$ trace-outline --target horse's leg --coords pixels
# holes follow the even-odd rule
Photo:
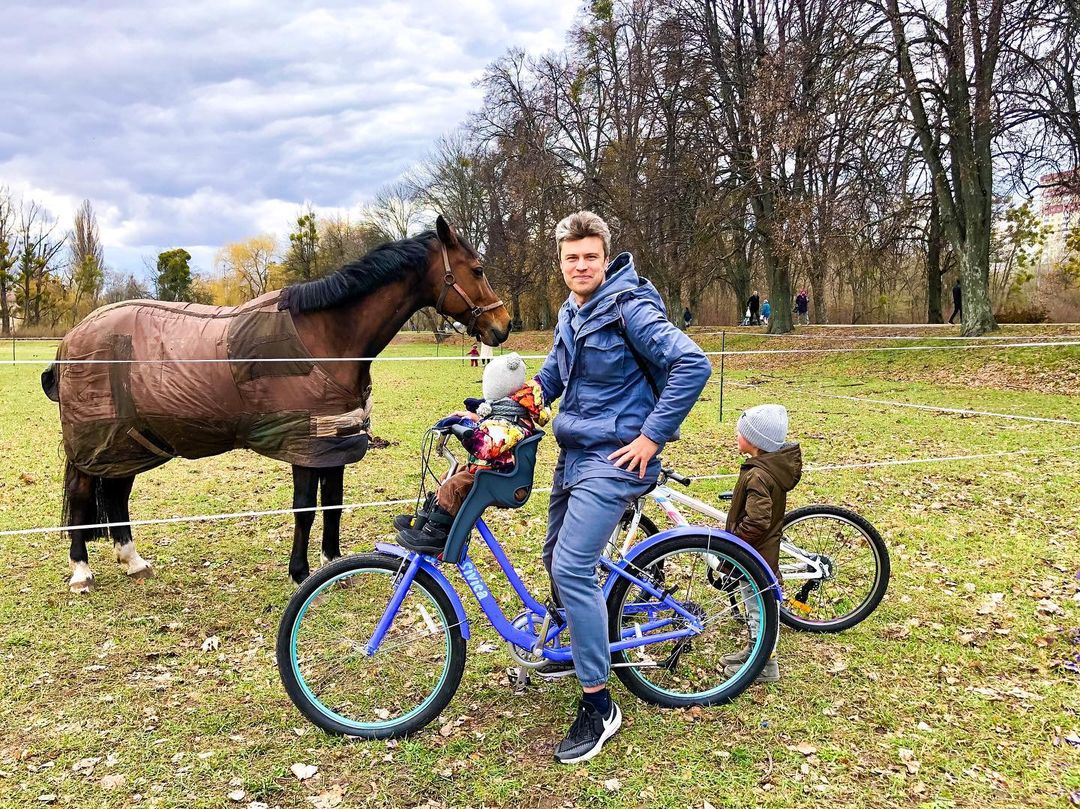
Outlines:
[[[321,469],[321,498],[323,527],[321,560],[323,564],[340,557],[340,531],[341,511],[339,507],[343,504],[343,486],[344,466]]]
[[[68,525],[87,525],[99,522],[96,501],[97,490],[95,478],[79,470],[69,461],[66,466],[63,497],[63,524]],[[95,588],[95,579],[88,563],[87,541],[95,536],[98,532],[92,529],[78,529],[69,531],[71,540],[69,556],[71,575],[69,582],[70,591],[76,593],[88,593]]]
[[[130,525],[109,528],[113,540],[115,557],[118,562],[125,566],[125,571],[128,576],[138,579],[153,577],[154,573],[152,566],[140,556],[136,550]],[[120,478],[108,478],[101,480],[109,522],[130,522],[129,502],[134,476]]]
[[[294,514],[294,537],[289,566],[289,575],[297,585],[306,579],[310,571],[307,554],[309,537],[315,514],[313,510]],[[294,490],[293,499],[293,508],[313,508],[316,504],[320,470],[292,465]]]

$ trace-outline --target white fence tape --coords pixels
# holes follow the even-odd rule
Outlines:
[[[0,537],[64,532],[70,530],[83,530],[129,526],[131,527],[286,515],[299,513],[337,510],[344,511],[366,508],[414,504],[415,498],[407,498],[327,507],[319,506],[294,509],[282,509],[188,516],[117,522],[0,531]],[[963,461],[1022,455],[1035,456],[1064,454],[1080,450],[1080,444],[1047,450],[1032,450],[1028,449],[987,453],[922,458],[807,466],[803,470],[803,474],[819,472]],[[723,473],[725,474],[693,476],[690,480],[715,480],[737,478],[739,473]],[[533,492],[550,492],[551,487],[534,488]]]
[[[1002,343],[971,345],[920,346],[895,346],[860,348],[810,348],[709,351],[702,352],[707,356],[736,356],[782,354],[864,353],[869,352],[947,350],[980,350],[1002,348],[1030,348],[1052,346],[1080,346],[1080,339],[1033,343]],[[8,360],[0,362],[3,365],[86,364],[208,364],[227,363],[296,362],[296,358],[220,358],[208,359],[142,359],[120,360],[112,359],[90,360]],[[376,356],[372,357],[320,357],[311,359],[319,363],[351,362],[464,361],[462,356],[433,356],[392,357]],[[523,359],[545,359],[548,354],[538,355],[521,355]]]
[[[1058,418],[1033,416],[1022,414],[1014,414],[930,405],[891,400],[827,393],[801,385],[787,385],[786,389],[791,390],[804,391],[817,397],[877,404],[935,412],[990,417],[1025,421],[1051,423],[1080,426],[1080,421]],[[760,386],[732,380],[725,380],[725,385],[751,390]]]
[[[1060,418],[1034,416],[983,411],[959,408],[953,408],[863,397],[848,396],[815,392],[814,395],[827,398],[869,403],[944,413],[992,417],[1006,419],[1080,426],[1080,421]]]

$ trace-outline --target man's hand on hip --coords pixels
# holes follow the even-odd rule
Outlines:
[[[624,464],[627,471],[631,472],[638,471],[640,478],[644,478],[649,461],[656,455],[659,445],[643,435],[639,435],[635,440],[608,456],[608,460],[613,460],[616,467],[622,468]]]

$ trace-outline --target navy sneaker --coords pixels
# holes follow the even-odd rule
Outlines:
[[[573,764],[586,761],[596,756],[600,751],[605,742],[619,730],[622,720],[622,712],[612,699],[607,716],[601,715],[600,711],[584,700],[579,701],[577,716],[563,741],[555,748],[554,758],[560,763]]]

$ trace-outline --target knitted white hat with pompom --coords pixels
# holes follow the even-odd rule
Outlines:
[[[519,389],[525,384],[526,374],[525,361],[515,352],[493,358],[485,368],[483,375],[482,392],[485,400],[492,401],[505,398]]]

